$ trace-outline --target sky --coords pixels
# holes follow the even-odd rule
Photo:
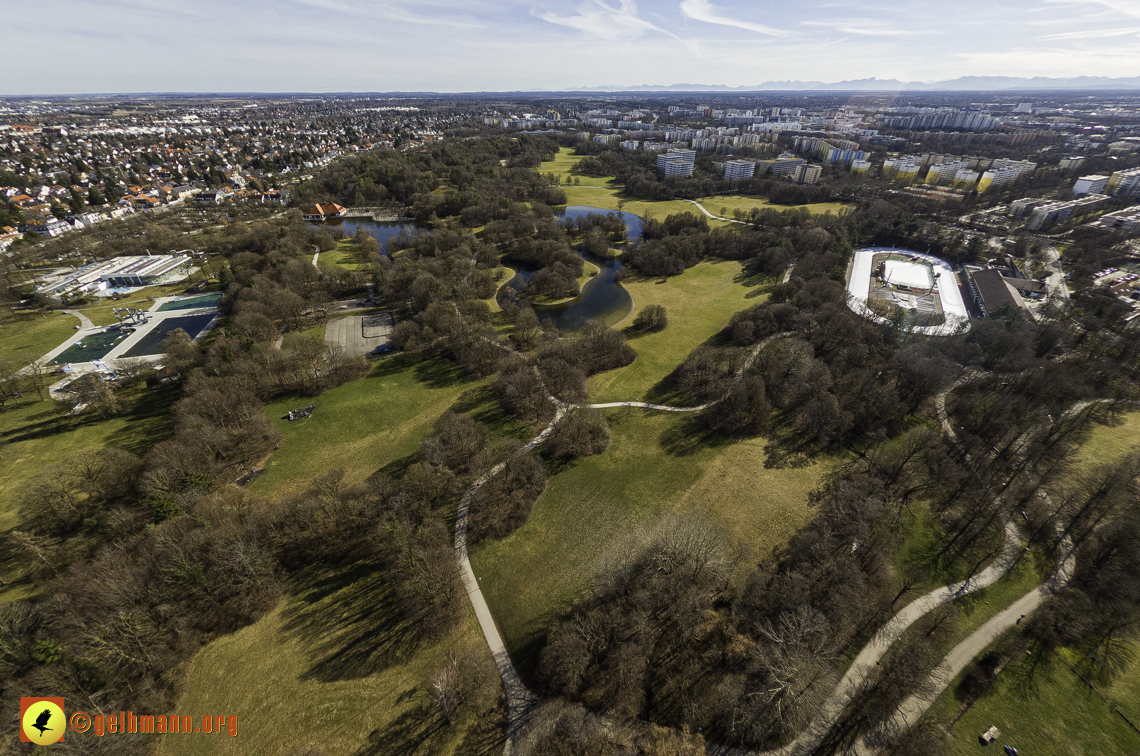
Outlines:
[[[193,0],[38,0],[5,7],[0,93],[8,95],[137,92],[339,92],[555,90],[603,86],[694,84],[739,86],[786,80],[833,82],[870,77],[929,82],[965,76],[1140,76],[1140,0],[874,0],[867,2],[800,0],[590,0],[563,2],[548,0]]]

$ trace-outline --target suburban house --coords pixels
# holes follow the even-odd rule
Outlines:
[[[304,214],[304,220],[324,220],[328,218],[342,217],[347,213],[347,209],[335,203],[317,203]]]

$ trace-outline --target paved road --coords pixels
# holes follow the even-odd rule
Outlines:
[[[1060,300],[1058,304],[1064,304],[1069,301],[1070,295],[1064,276],[1064,272],[1060,260],[1060,252],[1053,246],[1046,246],[1043,252],[1047,260],[1048,268],[1050,272],[1046,280],[1050,296]]]

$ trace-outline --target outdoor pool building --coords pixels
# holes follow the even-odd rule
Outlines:
[[[950,335],[969,331],[969,318],[957,277],[952,267],[943,259],[909,250],[889,248],[861,248],[854,253],[848,280],[848,306],[857,313],[878,323],[896,325],[906,332],[932,336]]]
[[[178,252],[167,255],[125,256],[87,265],[58,279],[37,287],[37,292],[56,297],[67,294],[96,292],[119,287],[138,287],[168,283],[184,279],[189,274],[193,259],[187,254]]]

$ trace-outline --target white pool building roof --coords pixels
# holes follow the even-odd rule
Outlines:
[[[848,306],[858,314],[879,323],[888,324],[888,320],[876,314],[868,308],[867,302],[873,270],[872,263],[875,255],[887,253],[914,258],[915,262],[909,264],[919,268],[918,260],[929,263],[935,277],[935,282],[944,316],[944,323],[936,326],[917,326],[909,328],[909,332],[932,336],[943,336],[966,332],[970,329],[969,316],[953,268],[943,259],[913,251],[893,248],[862,248],[855,251],[848,283]],[[928,277],[926,287],[931,286]]]
[[[921,263],[901,260],[887,260],[884,265],[884,280],[888,283],[915,289],[931,289],[933,284],[931,268]]]

